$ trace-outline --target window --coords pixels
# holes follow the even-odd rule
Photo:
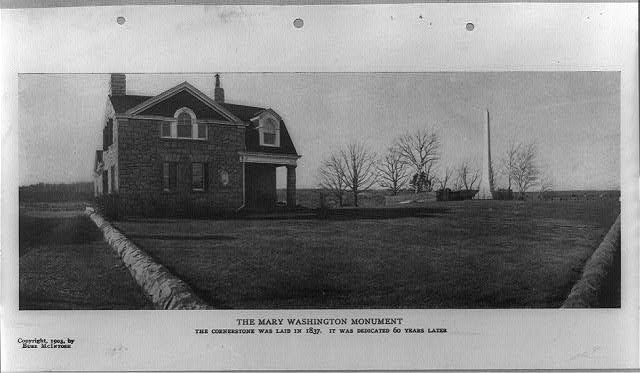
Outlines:
[[[171,137],[171,122],[165,121],[166,122],[162,122],[161,132],[161,136],[164,137]]]
[[[192,163],[192,189],[196,191],[204,191],[206,184],[206,164],[202,163]]]
[[[183,107],[175,112],[174,119],[161,122],[161,138],[168,138],[193,139],[203,140],[207,140],[207,132],[208,128],[206,123],[198,123],[195,113],[190,108]]]
[[[198,128],[197,137],[199,139],[206,139],[207,137],[207,128],[206,124],[199,123],[197,127]]]
[[[263,118],[260,122],[260,127],[259,125],[260,133],[260,145],[264,146],[268,146],[279,147],[279,125],[278,121],[274,118],[269,116],[270,117]]]
[[[177,137],[182,138],[191,138],[193,129],[192,120],[191,116],[187,112],[183,112],[177,116]]]
[[[164,162],[162,165],[162,175],[163,191],[175,191],[177,187],[177,164],[175,163]]]
[[[276,139],[276,127],[275,120],[271,118],[269,118],[266,122],[266,123],[263,130],[263,141],[265,145],[275,145]]]

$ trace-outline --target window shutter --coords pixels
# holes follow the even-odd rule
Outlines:
[[[198,123],[197,126],[197,138],[200,139],[206,139],[207,137],[207,125],[202,123]]]
[[[203,163],[203,179],[204,177],[203,184],[204,190],[206,191],[208,190],[209,180],[209,164],[207,163]]]
[[[161,131],[161,137],[171,137],[171,122],[167,121],[163,121],[160,123]]]
[[[206,190],[207,184],[207,163],[197,162],[193,162],[195,163],[191,163],[190,174],[191,186],[193,190]]]
[[[162,189],[165,190],[172,190],[171,179],[171,163],[167,162],[163,162],[162,164],[161,162],[161,177]]]
[[[169,185],[171,190],[177,190],[177,186],[178,170],[177,163],[173,162],[169,164]]]
[[[164,190],[166,185],[165,184],[165,164],[167,164],[163,162],[161,163],[160,164],[160,175],[161,189]]]

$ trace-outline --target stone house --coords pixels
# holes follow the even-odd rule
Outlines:
[[[296,207],[296,167],[299,156],[282,119],[274,109],[232,104],[225,101],[223,89],[220,84],[220,76],[216,74],[213,100],[186,81],[155,96],[128,95],[126,91],[126,75],[112,74],[106,108],[106,118],[103,130],[103,148],[96,151],[94,167],[94,188],[96,196],[111,194],[117,195],[118,212],[123,215],[186,215],[238,211],[244,208],[268,208],[276,206],[276,168],[286,166],[287,206]]]

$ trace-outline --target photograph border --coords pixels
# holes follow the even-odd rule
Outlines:
[[[18,74],[23,73],[60,73],[163,72],[180,61],[163,62],[155,66],[160,71],[150,71],[149,54],[159,47],[143,48],[133,62],[117,56],[100,61],[101,42],[118,36],[117,14],[147,15],[140,23],[153,23],[150,17],[172,10],[178,13],[202,9],[198,6],[168,7],[116,7],[18,10],[1,10],[2,52],[2,173],[0,177],[2,185],[2,366],[10,371],[31,370],[99,370],[207,370],[213,362],[216,370],[340,370],[363,371],[402,370],[439,371],[552,370],[632,370],[638,367],[638,270],[638,87],[637,4],[451,4],[365,5],[361,6],[213,7],[210,11],[222,21],[211,27],[227,36],[240,25],[251,30],[264,30],[265,25],[277,25],[259,38],[276,33],[283,49],[289,48],[291,55],[278,56],[280,49],[267,54],[277,62],[288,62],[289,71],[273,69],[274,62],[255,66],[245,62],[233,71],[234,56],[224,56],[210,68],[202,61],[184,66],[187,71],[281,72],[304,71],[319,72],[325,65],[342,72],[360,55],[358,73],[394,69],[389,59],[377,59],[377,54],[363,51],[366,46],[337,45],[347,56],[336,60],[326,55],[326,43],[336,37],[321,20],[341,29],[340,22],[361,19],[348,27],[362,27],[362,37],[370,42],[389,12],[400,18],[424,12],[445,24],[434,37],[437,42],[435,57],[425,58],[425,52],[412,51],[394,68],[398,71],[442,72],[434,58],[443,56],[450,41],[462,57],[464,48],[477,50],[484,39],[466,40],[467,34],[454,32],[470,21],[482,27],[500,11],[508,11],[511,18],[498,26],[514,30],[532,25],[517,24],[518,14],[529,14],[531,23],[549,22],[540,31],[538,44],[517,47],[523,56],[513,58],[516,71],[598,70],[621,71],[621,185],[623,249],[622,309],[616,310],[429,310],[418,315],[411,310],[308,310],[307,315],[357,314],[378,317],[397,315],[417,326],[443,326],[455,332],[438,339],[405,338],[384,341],[368,336],[330,341],[310,338],[284,340],[274,347],[273,338],[245,344],[246,340],[205,339],[192,333],[198,327],[231,326],[233,320],[277,314],[299,316],[301,311],[166,311],[160,314],[156,311],[17,311],[17,160],[17,129]],[[50,351],[29,355],[16,349],[18,336],[76,338],[80,344],[66,355]],[[575,20],[554,21],[545,6],[563,14],[594,15],[602,11],[616,14],[588,30],[578,29]],[[505,68],[504,57],[494,56],[498,64],[480,56],[475,70],[454,63],[451,71],[497,71]],[[416,36],[414,18],[396,30],[409,46],[421,45],[424,35]],[[128,52],[151,34],[144,28],[118,46]],[[566,37],[548,46],[551,52],[531,61],[531,57],[554,32]],[[311,30],[308,34],[295,34],[291,22],[300,16]],[[319,46],[315,62],[302,56],[311,42]],[[105,29],[104,34],[90,36],[82,32],[97,26]],[[544,325],[559,314],[566,325]],[[380,46],[394,57],[402,54],[391,45]],[[625,358],[622,366],[609,366],[614,358]],[[564,51],[576,38],[586,43]],[[62,35],[66,44],[58,46],[51,42]],[[585,49],[578,57],[571,57],[576,47]],[[462,367],[456,359],[464,355],[468,364]],[[616,50],[608,43],[620,36]],[[161,360],[154,354],[159,351],[167,353]],[[177,21],[167,27],[172,30],[180,26]],[[590,333],[583,330],[585,324],[594,328]],[[337,358],[337,362],[328,363],[327,357]],[[496,46],[487,55],[501,51]],[[490,364],[498,357],[500,366]],[[126,327],[134,331],[123,335]],[[513,40],[508,34],[499,38]],[[79,327],[91,327],[80,333]],[[590,325],[602,321],[605,325]]]

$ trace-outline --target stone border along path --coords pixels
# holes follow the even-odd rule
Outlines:
[[[163,266],[157,263],[148,255],[134,244],[116,229],[99,214],[87,206],[85,212],[103,233],[106,242],[117,252],[134,279],[153,303],[156,309],[173,310],[200,310],[212,308],[194,294],[187,284],[172,274]]]
[[[582,276],[573,287],[569,295],[563,304],[561,308],[585,308],[598,307],[598,300],[601,290],[608,275],[614,267],[614,259],[618,250],[621,250],[621,237],[620,214],[614,223],[599,246],[592,255],[583,269]]]

